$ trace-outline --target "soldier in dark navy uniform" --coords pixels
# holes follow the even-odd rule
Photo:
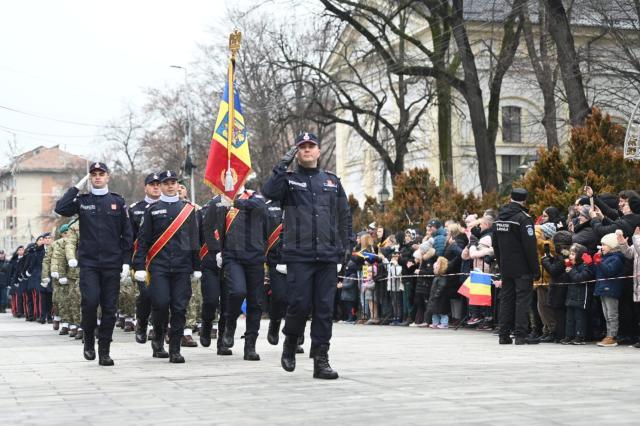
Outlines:
[[[284,212],[282,244],[282,261],[287,264],[288,306],[283,332],[285,336],[281,364],[286,371],[293,371],[295,367],[295,354],[298,338],[303,335],[308,315],[313,312],[311,327],[312,352],[314,356],[314,378],[335,379],[339,375],[329,366],[328,353],[332,330],[332,317],[337,278],[343,260],[352,247],[351,215],[346,195],[337,176],[318,167],[320,148],[318,138],[313,133],[304,133],[297,137],[295,145],[283,158],[273,170],[272,175],[263,187],[263,194],[270,199],[280,201]],[[292,172],[286,169],[295,156],[298,165]]]
[[[241,312],[242,304],[246,297],[246,325],[244,355],[245,360],[256,361],[260,359],[254,347],[258,336],[262,311],[262,305],[264,278],[264,268],[266,241],[266,206],[264,198],[259,194],[241,188],[233,202],[233,206],[229,208],[222,203],[216,203],[207,210],[203,222],[205,235],[213,233],[218,240],[217,262],[223,269],[225,308],[224,330],[221,345],[228,349],[233,347],[237,320]]]
[[[537,252],[536,239],[533,221],[524,205],[527,197],[527,190],[520,188],[515,188],[511,193],[511,202],[500,209],[498,218],[493,225],[495,243],[493,244],[495,257],[499,263],[502,280],[499,317],[500,329],[499,344],[511,344],[510,332],[514,330],[515,344],[536,344],[539,340],[527,337],[528,327],[528,312],[530,308],[533,289],[532,283],[539,279],[540,270]]]
[[[159,177],[157,173],[151,173],[145,177],[144,184],[144,189],[145,195],[144,199],[130,205],[129,209],[132,228],[133,231],[134,251],[137,246],[137,241],[140,226],[144,213],[149,205],[153,204],[159,200],[161,194]],[[147,329],[151,312],[151,297],[145,282],[137,282],[139,292],[136,301],[136,314],[137,320],[135,336],[137,342],[142,344],[146,342],[147,338]]]
[[[201,247],[199,256],[201,261],[202,271],[201,285],[202,301],[201,311],[202,325],[200,332],[200,343],[205,347],[209,347],[211,343],[211,338],[213,323],[215,316],[216,309],[221,305],[221,315],[218,325],[223,332],[225,323],[223,318],[221,292],[221,270],[215,259],[220,252],[219,238],[216,238],[215,229],[206,228],[203,223],[205,215],[209,209],[215,209],[217,204],[221,203],[221,198],[218,194],[208,201],[197,213],[200,235],[200,241]],[[219,355],[231,355],[231,350],[221,345],[222,335],[217,339]]]
[[[174,171],[165,171],[159,175],[162,194],[159,201],[146,208],[138,234],[138,245],[134,258],[134,276],[137,281],[148,282],[152,302],[154,333],[152,343],[153,357],[168,358],[171,363],[185,363],[184,357],[180,353],[180,345],[184,330],[186,310],[191,294],[191,273],[196,279],[201,277],[199,256],[199,237],[195,206],[187,201],[179,199],[177,175]],[[164,349],[165,326],[168,322],[171,326],[169,336],[169,354]]]
[[[97,308],[101,307],[101,318],[98,337],[98,346],[99,364],[106,366],[115,364],[110,357],[110,344],[116,319],[116,311],[121,278],[128,276],[132,251],[132,233],[127,207],[122,197],[108,191],[109,170],[105,163],[97,162],[90,165],[89,174],[74,186],[70,188],[56,204],[55,212],[66,217],[79,214],[80,237],[77,256],[79,261],[71,267],[80,266],[80,282],[82,313],[82,328],[84,332],[84,357],[89,360],[95,359],[94,336],[97,320]],[[81,188],[90,178],[91,188],[90,194],[79,194]]]

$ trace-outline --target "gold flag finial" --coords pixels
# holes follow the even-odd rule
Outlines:
[[[231,51],[233,57],[235,57],[240,48],[241,43],[242,33],[237,29],[236,29],[230,34],[229,39],[229,48]]]

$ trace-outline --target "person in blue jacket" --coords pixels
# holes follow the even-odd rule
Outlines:
[[[623,253],[620,251],[617,237],[615,233],[605,234],[601,239],[601,253],[595,253],[594,258],[596,280],[594,295],[599,296],[602,304],[603,313],[606,321],[607,335],[602,341],[598,342],[598,346],[606,347],[617,346],[616,336],[618,332],[619,320],[618,303],[622,293],[624,280],[620,278],[623,274],[625,261]]]

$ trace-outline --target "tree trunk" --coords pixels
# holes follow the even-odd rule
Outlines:
[[[453,167],[451,123],[452,119],[451,92],[451,87],[441,79],[437,79],[436,85],[438,108],[438,135],[439,157],[439,184],[442,188],[446,182],[453,184]]]
[[[547,148],[550,150],[555,147],[559,147],[559,142],[557,133],[556,122],[557,113],[556,109],[555,98],[552,88],[551,91],[543,89],[544,111],[544,115],[542,122],[544,128],[547,141]]]
[[[563,83],[566,91],[570,117],[571,126],[582,126],[586,118],[590,113],[590,109],[585,94],[578,58],[575,49],[574,39],[571,33],[567,16],[561,0],[546,0],[546,5],[548,9],[549,25],[549,30],[557,47],[558,62],[560,66]]]

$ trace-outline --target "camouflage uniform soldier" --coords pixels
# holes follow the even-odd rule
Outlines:
[[[125,332],[129,332],[134,331],[134,325],[133,321],[135,310],[135,306],[137,293],[130,275],[129,275],[122,281],[123,285],[120,286],[119,298],[118,299],[119,315],[118,320],[116,325],[124,329]]]
[[[183,338],[181,340],[181,346],[186,347],[198,347],[197,342],[192,337],[193,332],[197,330],[198,326],[198,315],[202,301],[202,296],[200,284],[200,280],[193,277],[191,277],[192,291],[192,295],[187,308],[186,319]]]
[[[55,241],[52,246],[51,251],[50,274],[52,278],[52,284],[54,288],[53,302],[56,315],[55,319],[62,323],[61,324],[59,335],[65,335],[69,334],[69,315],[67,308],[69,297],[69,286],[65,284],[60,284],[59,277],[67,277],[67,261],[65,255],[65,251],[66,237],[68,236],[69,226],[65,224],[60,227],[61,238]],[[66,278],[62,281],[66,283]]]
[[[55,290],[51,282],[51,278],[50,274],[51,270],[51,262],[53,250],[53,243],[46,249],[42,264],[41,279],[41,286],[45,288],[51,287],[52,290]],[[60,319],[56,320],[57,316],[57,311],[54,306],[50,306],[55,314],[53,321],[53,330],[59,330],[59,320]],[[55,294],[53,294],[51,298],[55,298]]]
[[[76,330],[73,336],[78,337],[78,333],[82,337],[82,330],[78,331],[78,326],[81,321],[81,303],[79,285],[78,281],[79,275],[79,269],[76,267],[69,267],[70,260],[75,260],[77,256],[77,246],[79,238],[79,224],[75,222],[69,226],[68,231],[63,239],[62,252],[57,252],[53,254],[52,261],[52,273],[54,267],[58,275],[59,288],[61,295],[60,299],[61,316],[63,319],[63,330],[66,323],[69,330]]]
[[[68,225],[64,224],[60,229],[60,237],[56,240],[54,242],[46,253],[43,261],[42,276],[42,283],[47,283],[47,285],[51,285],[53,289],[53,309],[54,313],[53,330],[59,330],[61,318],[60,313],[59,299],[58,278],[58,273],[54,279],[52,266],[54,258],[53,257],[56,252],[60,253],[63,252],[62,246],[64,245],[64,236],[68,230]]]

